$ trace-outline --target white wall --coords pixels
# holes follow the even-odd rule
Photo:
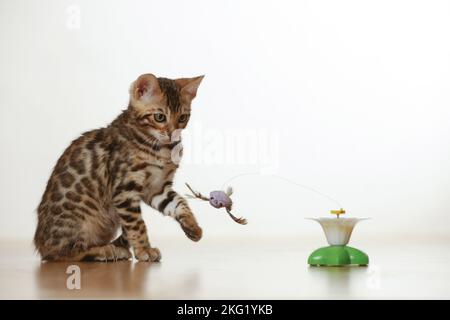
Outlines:
[[[63,149],[81,132],[107,124],[127,105],[129,84],[140,74],[149,72],[168,77],[206,75],[194,105],[186,146],[187,157],[177,175],[177,189],[185,193],[184,181],[203,191],[221,187],[227,179],[244,172],[276,173],[336,197],[353,216],[368,216],[374,218],[359,229],[359,235],[436,233],[449,234],[450,228],[450,1],[413,1],[409,0],[351,1],[122,1],[0,0],[1,164],[0,238],[32,238],[35,225],[35,211],[51,170]],[[318,234],[318,226],[302,218],[324,215],[336,205],[323,198],[270,176],[242,176],[234,181],[236,214],[246,216],[251,224],[242,228],[205,203],[192,202],[206,237],[276,234]],[[181,234],[176,224],[146,208],[145,213],[150,231],[157,236]],[[249,134],[239,143],[221,144],[232,135]],[[253,160],[245,151],[257,156]],[[243,163],[235,163],[240,156]]]

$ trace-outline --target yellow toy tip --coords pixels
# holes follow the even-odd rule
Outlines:
[[[339,215],[344,214],[345,214],[346,211],[342,208],[338,209],[340,210],[330,210],[330,213],[333,214],[337,215],[338,219],[339,217]]]

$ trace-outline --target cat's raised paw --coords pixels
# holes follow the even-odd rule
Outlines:
[[[180,220],[180,224],[187,237],[193,241],[197,242],[198,241],[202,238],[202,230],[198,225],[195,220],[191,219],[182,219],[184,220]]]
[[[148,247],[149,248],[144,248],[137,250],[136,249],[135,255],[136,259],[142,262],[156,262],[160,261],[161,257],[161,254],[159,249],[158,248],[154,248]]]

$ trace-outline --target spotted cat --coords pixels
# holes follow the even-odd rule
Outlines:
[[[34,243],[43,260],[52,261],[114,261],[132,258],[130,248],[138,261],[160,261],[161,252],[150,244],[145,224],[142,218],[140,205],[142,201],[165,215],[173,217],[180,225],[187,237],[194,241],[200,241],[202,232],[185,199],[172,189],[172,181],[178,165],[173,156],[182,150],[179,132],[186,127],[190,117],[191,103],[204,76],[176,79],[158,78],[151,74],[143,74],[131,85],[129,105],[113,122],[106,127],[86,132],[72,142],[59,159],[49,179],[40,204],[37,210],[38,220]],[[113,240],[119,229],[122,235]]]

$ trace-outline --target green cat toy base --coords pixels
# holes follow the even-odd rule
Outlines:
[[[312,266],[364,266],[368,265],[369,261],[368,255],[361,251],[357,249],[344,245],[333,245],[331,246],[323,247],[316,250],[309,256],[308,260],[308,264]]]

